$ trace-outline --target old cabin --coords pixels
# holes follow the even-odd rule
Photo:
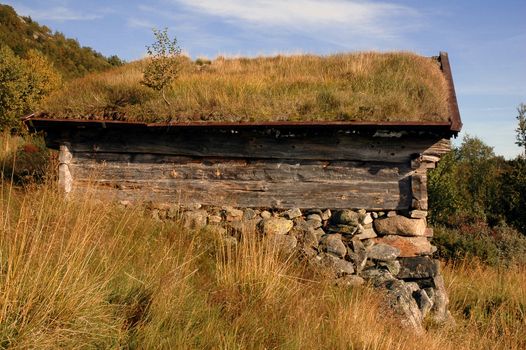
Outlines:
[[[252,208],[259,221],[272,220],[258,215],[263,210],[273,211],[285,219],[282,226],[271,226],[295,245],[308,241],[286,235],[293,225],[312,228],[316,239],[309,247],[302,246],[303,252],[333,269],[337,279],[357,275],[385,283],[395,277],[404,286],[394,292],[398,301],[404,292],[419,311],[404,315],[417,329],[422,319],[431,309],[441,321],[447,318],[447,298],[430,243],[432,232],[426,228],[427,200],[427,173],[450,148],[450,138],[460,132],[461,124],[447,53],[429,58],[407,53],[360,53],[321,57],[313,56],[230,59],[219,58],[207,64],[182,61],[182,71],[165,103],[140,83],[141,63],[134,63],[112,72],[71,83],[40,112],[25,119],[26,126],[35,131],[43,131],[48,147],[60,150],[59,181],[62,190],[69,195],[83,194],[86,190],[94,191],[98,198],[178,204],[190,208]],[[387,246],[395,250],[376,249]]]

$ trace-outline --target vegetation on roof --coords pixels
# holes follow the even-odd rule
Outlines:
[[[439,122],[448,120],[447,85],[437,60],[410,53],[383,53],[365,52],[325,56],[303,55],[248,58],[229,58],[219,57],[211,61],[203,59],[193,61],[185,57],[180,57],[180,69],[178,77],[167,90],[165,96],[143,84],[143,73],[149,59],[134,62],[104,72],[93,74],[71,81],[45,101],[39,114],[52,118],[73,118],[160,122],[213,121],[240,122],[275,121],[406,121]]]

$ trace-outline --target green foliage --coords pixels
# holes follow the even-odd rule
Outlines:
[[[433,170],[429,172],[428,179],[428,193],[430,201],[430,218],[433,223],[437,223],[444,224],[449,223],[450,219],[462,211],[462,199],[460,193],[457,188],[456,175],[458,171],[458,167],[457,154],[456,150],[453,150],[441,158],[437,167]]]
[[[6,46],[0,44],[0,130],[16,128],[19,126],[19,118],[35,109],[40,101],[46,96],[59,87],[61,83],[61,77],[44,55],[34,50],[29,51],[26,59],[22,59],[18,57]]]
[[[429,191],[431,214],[431,221],[435,224],[450,226],[456,226],[458,222],[498,221],[501,211],[501,203],[495,200],[500,194],[501,189],[500,178],[506,168],[504,159],[495,156],[492,148],[484,144],[480,139],[466,135],[460,147],[454,150],[443,158],[436,169],[429,173]]]
[[[501,180],[502,192],[502,197],[499,198],[502,202],[503,209],[508,223],[516,227],[524,233],[526,234],[526,158],[522,157],[519,157],[514,160],[508,162],[509,166],[509,170],[503,175]]]
[[[484,223],[462,225],[458,228],[451,228],[439,227],[434,230],[433,244],[437,247],[437,254],[439,258],[451,261],[462,261],[468,258],[476,258],[485,263],[494,266],[501,265],[522,264],[526,263],[526,237],[516,230],[506,225],[492,228]]]
[[[88,47],[81,47],[77,40],[67,38],[62,34],[58,32],[53,33],[48,27],[40,25],[29,17],[18,16],[12,7],[0,4],[0,43],[9,47],[18,56],[25,58],[32,49],[42,52],[54,65],[64,78],[69,79],[82,76],[90,72],[100,71],[123,63],[117,56],[112,56],[108,58]]]
[[[526,104],[522,103],[518,106],[517,110],[518,114],[516,118],[517,118],[518,122],[518,126],[516,130],[517,135],[516,136],[516,144],[520,147],[524,147],[524,155],[526,155]]]
[[[179,58],[181,50],[177,43],[177,38],[170,39],[167,32],[167,27],[163,30],[153,30],[155,41],[151,46],[147,46],[147,51],[150,57],[150,60],[144,70],[144,77],[142,83],[147,86],[157,91],[160,91],[166,104],[170,105],[166,97],[166,89],[174,82],[182,68]]]

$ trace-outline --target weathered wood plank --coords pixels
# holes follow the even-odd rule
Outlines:
[[[119,181],[101,180],[89,181],[77,180],[75,184],[74,192],[81,193],[88,191],[94,192],[98,198],[110,198],[114,199],[167,201],[181,204],[198,203],[205,205],[223,206],[227,205],[239,207],[318,208],[362,208],[372,210],[397,210],[408,209],[411,204],[411,195],[409,179],[405,178],[400,181],[379,183],[363,182],[345,182],[341,181],[312,183],[302,182],[236,181],[228,180],[208,181],[194,180],[137,180]]]
[[[391,181],[398,181],[408,175],[412,171],[407,164],[369,163],[365,162],[272,160],[206,159],[176,158],[163,156],[110,154],[98,155],[97,160],[93,159],[95,155],[91,154],[76,154],[70,167],[73,177],[78,180],[95,178],[109,180],[146,179],[185,179],[218,180],[269,181],[319,182],[326,180],[386,182]]]
[[[145,153],[200,157],[250,158],[330,160],[372,161],[391,162],[407,162],[423,153],[435,155],[444,153],[448,146],[446,141],[438,137],[411,135],[403,135],[399,137],[376,137],[369,135],[360,135],[349,132],[337,131],[313,133],[280,133],[274,130],[264,132],[252,130],[235,130],[223,129],[173,131],[165,133],[143,132],[139,134],[118,132],[110,129],[96,130],[87,130],[77,129],[62,137],[69,143],[70,149],[75,152]]]

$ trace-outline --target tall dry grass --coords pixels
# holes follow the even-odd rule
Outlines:
[[[63,89],[50,97],[41,110],[50,117],[73,118],[101,118],[136,121],[221,121],[244,122],[250,121],[355,120],[380,121],[448,121],[446,82],[436,61],[410,53],[382,53],[366,52],[325,56],[303,55],[248,58],[229,58],[219,57],[207,63],[201,60],[193,62],[186,58],[181,58],[182,70],[178,78],[166,93],[168,105],[159,94],[141,84],[143,70],[148,60],[138,61],[106,72],[90,75],[67,84]]]
[[[0,196],[0,348],[27,349],[88,348],[165,349],[478,349],[525,349],[526,272],[524,266],[494,268],[470,260],[462,264],[444,266],[444,272],[457,325],[442,327],[428,323],[428,333],[418,337],[403,329],[380,306],[377,292],[367,287],[347,290],[337,288],[292,257],[282,255],[268,242],[249,229],[236,245],[225,239],[220,231],[211,226],[201,230],[187,230],[177,222],[158,222],[138,209],[126,209],[88,197],[65,200],[57,191],[53,182],[17,188],[8,180],[2,180]],[[10,149],[4,142],[2,150]]]

